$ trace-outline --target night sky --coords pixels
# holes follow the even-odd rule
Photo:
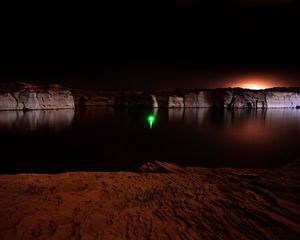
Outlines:
[[[1,53],[0,82],[23,81],[38,83],[60,83],[73,87],[106,89],[141,88],[211,88],[232,86],[238,83],[240,78],[258,78],[262,81],[268,81],[269,86],[300,86],[300,39],[299,35],[300,11],[299,3],[295,0],[236,0],[226,1],[208,0],[198,1],[194,0],[160,1],[115,1],[100,5],[77,5],[73,4],[57,5],[18,5],[3,7],[1,17]]]

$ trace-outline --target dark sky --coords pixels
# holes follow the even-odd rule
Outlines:
[[[282,79],[275,84],[290,86],[300,86],[300,76],[298,72],[300,65],[300,40],[299,34],[300,7],[296,0],[236,0],[226,1],[208,0],[198,1],[194,0],[160,1],[119,1],[115,0],[103,5],[62,4],[36,5],[17,5],[4,7],[1,22],[1,54],[0,81],[25,81],[41,83],[54,82],[76,87],[91,88],[174,88],[178,87],[193,88],[220,87],[229,85],[231,76],[266,75]]]

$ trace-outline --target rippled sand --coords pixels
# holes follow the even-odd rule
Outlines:
[[[296,161],[282,168],[265,170],[233,169],[228,168],[218,169],[194,168],[184,168],[171,164],[156,162],[143,165],[140,173],[126,172],[116,172],[66,173],[53,175],[35,174],[0,175],[0,235],[2,240],[25,239],[130,239],[270,239],[300,239],[300,161]]]

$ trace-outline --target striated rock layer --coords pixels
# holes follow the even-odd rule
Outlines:
[[[184,90],[162,91],[90,91],[74,90],[75,100],[76,104],[80,106],[104,106],[127,107],[154,107],[183,108],[208,108],[213,107],[234,109],[235,108],[300,108],[300,88],[277,88],[262,90],[254,90],[235,88],[228,88],[226,89],[200,90]]]
[[[125,172],[114,172],[66,173],[54,175],[34,174],[0,175],[0,234],[2,240],[21,239],[54,239],[132,239],[193,239],[197,240],[206,239],[296,239],[300,239],[300,162],[296,161],[282,168],[266,170],[252,169],[209,169],[194,167],[184,168],[173,164],[157,162],[148,163],[141,167],[141,173]]]
[[[254,90],[235,88],[204,90],[190,90],[148,91],[137,90],[113,91],[73,90],[71,94],[69,90],[58,85],[51,85],[44,87],[23,83],[16,84],[4,85],[0,85],[0,110],[22,110],[45,109],[57,109],[74,108],[75,105],[82,107],[87,106],[99,106],[104,107],[108,106],[119,107],[145,107],[188,108],[211,108],[211,107],[232,109],[237,108],[300,108],[300,88],[277,88],[262,90]]]
[[[73,96],[69,90],[59,85],[51,85],[44,87],[23,83],[15,84],[1,85],[0,90],[0,110],[29,110],[52,109],[67,109],[75,107]]]

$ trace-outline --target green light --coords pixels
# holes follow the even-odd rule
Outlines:
[[[151,114],[148,118],[149,123],[150,122],[154,122],[155,121],[155,117],[152,115]]]
[[[152,126],[155,121],[155,116],[153,115],[149,115],[148,117],[148,121],[150,125],[150,128],[152,128]]]

